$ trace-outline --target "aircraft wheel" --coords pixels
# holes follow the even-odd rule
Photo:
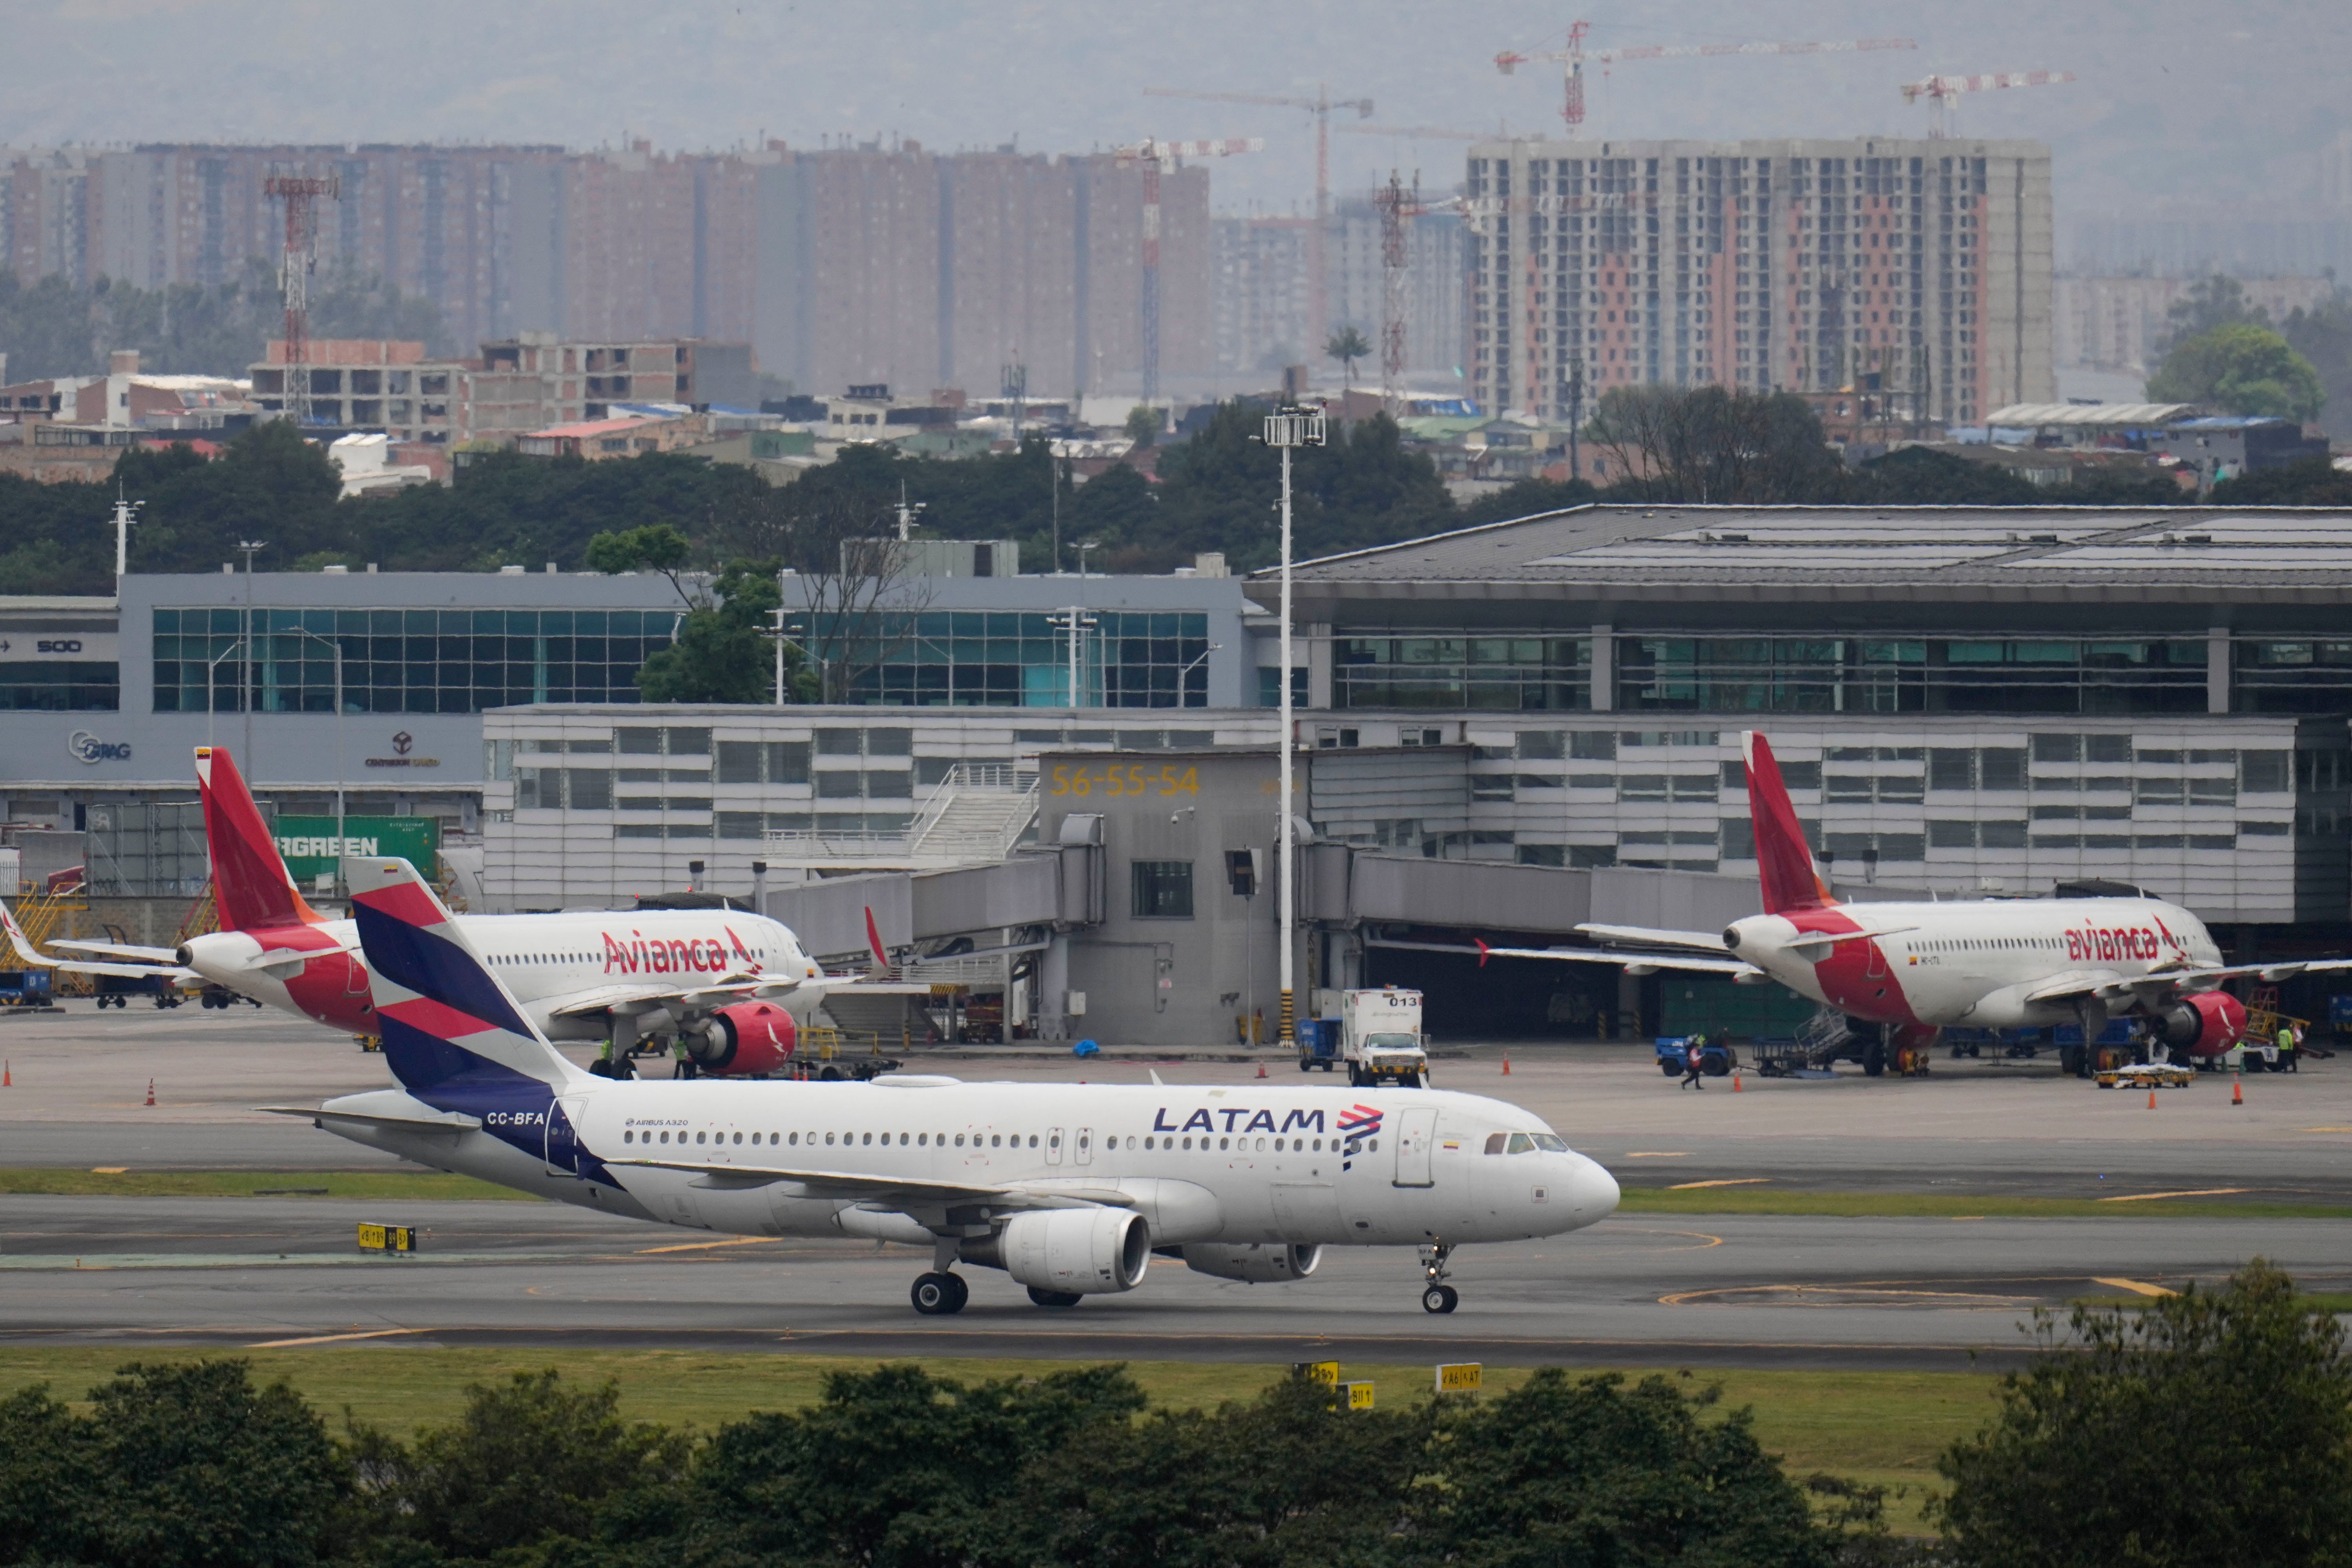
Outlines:
[[[1036,1306],[1051,1309],[1066,1309],[1075,1307],[1081,1302],[1083,1297],[1079,1293],[1054,1291],[1033,1286],[1028,1288],[1028,1296]]]
[[[1876,1078],[1884,1075],[1887,1065],[1886,1052],[1883,1044],[1874,1044],[1865,1048],[1862,1060],[1863,1070],[1867,1077]]]
[[[1425,1311],[1433,1314],[1447,1314],[1453,1312],[1458,1305],[1458,1292],[1451,1286],[1436,1283],[1425,1289],[1421,1300]]]
[[[968,1290],[962,1280],[951,1274],[941,1272],[927,1272],[917,1279],[910,1289],[910,1300],[917,1312],[923,1315],[948,1315],[959,1311],[968,1300]]]

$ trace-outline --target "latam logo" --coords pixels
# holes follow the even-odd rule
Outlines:
[[[1345,1142],[1342,1171],[1352,1169],[1353,1158],[1362,1152],[1364,1141],[1376,1137],[1381,1129],[1383,1113],[1377,1109],[1359,1103],[1338,1116],[1337,1126]]]
[[[1194,1109],[1181,1124],[1169,1122],[1170,1109],[1163,1107],[1156,1110],[1153,1131],[1165,1133],[1196,1131],[1214,1133],[1220,1131],[1214,1118],[1223,1118],[1223,1131],[1286,1133],[1294,1131],[1324,1132],[1324,1111],[1291,1110],[1278,1126],[1271,1110],[1239,1108]]]
[[[2163,953],[2157,933],[2144,928],[2084,928],[2066,932],[2068,958],[2075,962],[2107,962],[2156,959]],[[2166,931],[2170,945],[2178,951],[2179,943]]]
[[[728,941],[724,943],[713,939],[648,939],[634,930],[625,940],[604,932],[604,968],[606,974],[726,973],[735,961],[754,973],[759,968],[732,930],[724,928]]]

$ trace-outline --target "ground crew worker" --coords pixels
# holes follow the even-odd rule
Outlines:
[[[2296,1072],[2295,1057],[2296,1042],[2294,1031],[2291,1025],[2282,1022],[2276,1036],[2279,1071]]]
[[[1705,1086],[1701,1079],[1704,1063],[1705,1036],[1701,1033],[1692,1036],[1686,1043],[1685,1055],[1685,1076],[1678,1085],[1678,1089],[1694,1086],[1703,1091]]]

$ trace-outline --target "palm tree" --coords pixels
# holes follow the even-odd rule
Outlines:
[[[1351,389],[1353,363],[1370,355],[1370,346],[1361,331],[1352,324],[1335,330],[1327,340],[1324,351],[1326,356],[1339,360],[1343,366],[1343,389]]]

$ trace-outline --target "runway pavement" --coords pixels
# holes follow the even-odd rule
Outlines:
[[[819,1349],[840,1353],[1236,1359],[1464,1357],[1497,1362],[1918,1367],[1993,1364],[2017,1356],[2032,1307],[2217,1276],[2256,1253],[2273,1257],[2316,1288],[2352,1289],[2352,1228],[2328,1220],[2172,1220],[2129,1211],[2090,1221],[1620,1215],[1576,1237],[1458,1253],[1459,1313],[1423,1314],[1410,1251],[1333,1251],[1309,1281],[1256,1288],[1214,1280],[1161,1260],[1139,1291],[1048,1314],[999,1273],[972,1269],[972,1305],[957,1319],[917,1319],[905,1299],[921,1256],[870,1244],[751,1241],[633,1224],[553,1205],[5,1196],[0,1209],[0,1342],[258,1343],[376,1336],[406,1342]],[[1438,1085],[1521,1103],[1634,1186],[1727,1180],[1793,1188],[2078,1195],[2226,1187],[2273,1200],[2342,1200],[2352,1189],[2352,1062],[2249,1079],[2242,1110],[2216,1078],[2147,1100],[2062,1079],[2049,1064],[1944,1063],[1924,1080],[1713,1081],[1704,1094],[1675,1089],[1638,1047],[1513,1047],[1482,1048],[1439,1062]],[[276,1170],[381,1168],[392,1163],[300,1121],[257,1111],[384,1085],[383,1062],[324,1030],[254,1012],[95,1013],[81,1011],[0,1024],[0,1164]],[[977,1079],[1143,1081],[1147,1063],[977,1052],[909,1064]],[[360,1259],[352,1237],[359,1219],[419,1224],[427,1231],[422,1258]],[[1156,1068],[1170,1085],[1252,1078],[1252,1065],[1170,1059]]]
[[[2330,1222],[2165,1220],[1911,1221],[1769,1216],[1615,1217],[1587,1232],[1537,1244],[1462,1249],[1454,1269],[1464,1305],[1449,1318],[1423,1313],[1410,1250],[1332,1249],[1315,1276],[1294,1285],[1248,1286],[1213,1279],[1160,1258],[1137,1291],[1047,1312],[1000,1272],[968,1268],[972,1304],[956,1319],[917,1318],[905,1293],[928,1259],[914,1249],[861,1243],[748,1240],[642,1225],[552,1205],[12,1196],[0,1203],[0,1342],[252,1345],[396,1339],[407,1343],[804,1350],[847,1353],[1217,1360],[1434,1358],[1531,1363],[1958,1368],[2014,1359],[2034,1306],[2182,1286],[2263,1252],[2320,1289],[2352,1289],[2352,1228]],[[417,1224],[425,1231],[416,1258],[361,1258],[353,1231],[361,1219]]]

